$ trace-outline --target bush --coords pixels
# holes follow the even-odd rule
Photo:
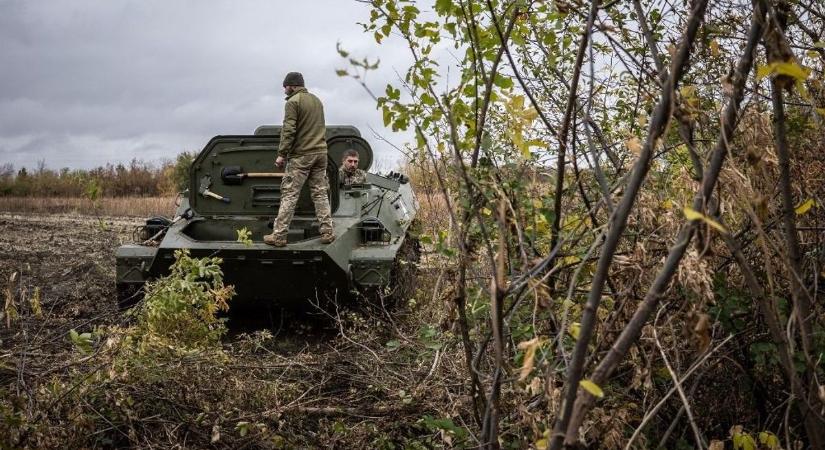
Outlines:
[[[176,262],[171,266],[171,274],[149,284],[144,303],[138,311],[138,325],[132,334],[141,342],[141,346],[160,344],[167,348],[190,350],[218,346],[226,330],[223,319],[217,317],[218,312],[227,310],[229,301],[234,294],[234,287],[223,285],[223,276],[220,266],[222,260],[216,257],[192,258],[186,249],[175,251]]]

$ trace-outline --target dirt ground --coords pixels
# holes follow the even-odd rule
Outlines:
[[[92,447],[167,447],[212,445],[216,447],[287,448],[319,445],[384,447],[383,442],[404,446],[410,442],[429,442],[441,433],[435,426],[421,425],[422,417],[439,414],[432,408],[433,402],[451,406],[452,414],[459,414],[462,383],[451,382],[460,360],[446,355],[435,342],[439,333],[435,321],[402,307],[389,316],[383,308],[327,310],[337,317],[317,318],[323,314],[296,315],[277,312],[268,320],[230,323],[230,333],[225,339],[224,350],[229,358],[218,367],[201,368],[198,362],[181,362],[180,379],[169,378],[164,390],[179,417],[164,417],[149,406],[145,418],[129,419],[130,426],[112,424],[112,430],[103,429]],[[8,310],[0,325],[0,384],[15,392],[31,391],[51,377],[67,381],[78,374],[78,363],[84,360],[68,337],[69,331],[88,332],[96,328],[126,323],[129,319],[117,309],[114,286],[115,269],[114,250],[123,243],[132,242],[133,229],[142,223],[141,218],[25,214],[0,212],[0,288],[5,295],[12,292],[20,317],[8,327]],[[54,442],[75,440],[58,420],[36,406],[23,409],[38,426],[51,419],[55,424],[36,436],[55,435]],[[135,387],[130,395],[139,402],[151,402],[155,393]],[[218,376],[220,389],[197,379]],[[33,314],[33,298],[39,299],[41,317]],[[257,433],[247,433],[244,423],[254,423]],[[36,441],[36,446],[52,447],[47,441]],[[97,421],[97,411],[83,413]],[[142,411],[136,407],[128,414],[140,416]]]
[[[101,221],[91,216],[47,215],[0,213],[0,287],[20,293],[16,300],[30,301],[39,290],[39,300],[43,313],[43,323],[49,323],[49,329],[42,328],[35,337],[25,336],[30,345],[39,346],[51,342],[59,347],[62,336],[72,328],[81,328],[85,325],[110,323],[117,315],[114,293],[114,280],[115,270],[114,251],[116,247],[129,240],[135,226],[140,224],[140,218],[106,217]],[[0,337],[8,347],[22,337],[3,327]]]
[[[114,285],[115,275],[115,250],[120,245],[134,242],[132,236],[135,228],[144,222],[142,218],[105,216],[101,218],[81,215],[62,215],[0,212],[0,287],[17,292],[16,301],[24,304],[17,307],[29,307],[28,303],[39,289],[39,302],[43,311],[42,321],[50,325],[41,331],[45,335],[57,334],[58,339],[72,328],[79,329],[120,322],[122,314],[117,310]],[[257,316],[248,321],[233,315],[232,320],[236,325],[231,330],[233,335],[256,328],[277,327],[286,319],[277,310],[273,315],[268,311],[255,311]],[[12,344],[20,337],[3,329],[0,336],[7,344]],[[309,318],[305,326],[316,325]],[[31,345],[32,336],[25,336]]]

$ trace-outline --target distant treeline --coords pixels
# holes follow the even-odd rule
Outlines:
[[[103,196],[107,197],[172,195],[185,189],[188,183],[188,170],[195,152],[183,152],[173,161],[167,161],[156,165],[135,159],[127,164],[108,164],[89,170],[64,168],[59,170],[46,169],[45,161],[41,161],[36,169],[21,168],[17,169],[11,164],[0,165],[0,196],[64,197]]]

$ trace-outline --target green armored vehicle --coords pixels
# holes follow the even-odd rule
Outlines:
[[[336,239],[331,244],[322,244],[307,184],[303,189],[288,234],[288,246],[279,248],[266,245],[262,237],[270,232],[279,207],[281,173],[274,166],[280,133],[280,126],[261,126],[251,135],[217,136],[211,139],[191,164],[188,194],[182,197],[174,219],[150,218],[141,229],[136,243],[119,247],[116,252],[116,281],[120,306],[127,306],[136,301],[145,282],[166,274],[178,249],[188,249],[193,257],[220,256],[226,282],[235,286],[237,294],[234,301],[271,302],[284,305],[331,294],[345,297],[355,289],[372,289],[389,287],[398,280],[399,255],[416,257],[418,243],[407,234],[416,214],[418,203],[406,177],[395,173],[385,176],[368,173],[373,159],[372,148],[353,126],[327,126],[327,140],[329,152],[328,173],[330,184],[330,201]],[[348,149],[359,151],[359,167],[367,172],[366,183],[344,187],[338,184],[338,171],[343,154]],[[249,230],[252,243],[238,241],[238,230]]]

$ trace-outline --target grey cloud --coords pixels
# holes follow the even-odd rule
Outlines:
[[[324,98],[329,123],[352,123],[368,137],[370,126],[387,135],[373,101],[351,80],[336,77],[333,70],[344,65],[334,49],[339,39],[349,50],[382,58],[382,70],[371,75],[370,84],[381,93],[385,84],[395,78],[392,67],[406,67],[404,50],[375,46],[371,36],[362,32],[356,22],[366,20],[367,12],[362,4],[337,0],[317,0],[298,2],[251,0],[247,1],[75,0],[1,0],[0,11],[0,163],[33,166],[43,158],[50,167],[88,167],[138,158],[157,161],[181,151],[198,149],[214,134],[250,133],[260,123],[277,123],[282,119],[283,95],[279,83],[287,70],[303,71],[309,87]],[[399,155],[372,139],[379,158],[395,161]]]

